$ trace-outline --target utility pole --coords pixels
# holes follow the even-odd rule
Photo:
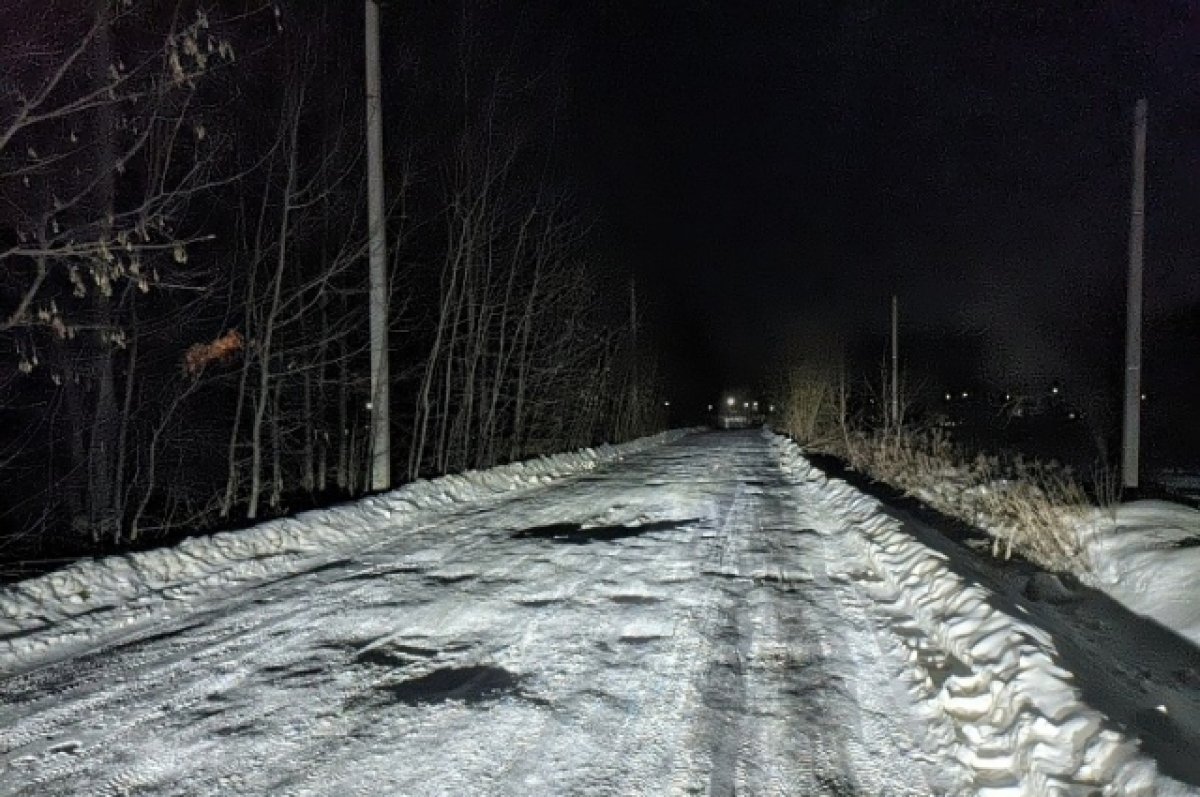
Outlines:
[[[382,136],[379,19],[379,0],[365,0],[366,106],[367,126],[368,212],[370,375],[370,420],[371,490],[384,490],[391,486],[390,463],[391,454],[389,409],[388,292],[386,265],[386,233],[382,155]]]
[[[890,407],[892,425],[898,429],[900,425],[899,396],[898,331],[898,297],[893,293],[891,304],[891,388]]]
[[[1140,434],[1142,322],[1145,154],[1147,127],[1147,101],[1143,98],[1136,103],[1134,127],[1133,172],[1129,250],[1129,267],[1127,291],[1127,314],[1123,435],[1122,444],[1122,484],[1126,490],[1136,490],[1139,485],[1139,456]]]
[[[639,428],[641,415],[639,404],[640,399],[639,395],[638,338],[638,328],[636,278],[631,278],[630,285],[630,324],[631,346],[631,420],[632,426],[626,432],[630,437],[643,431]]]

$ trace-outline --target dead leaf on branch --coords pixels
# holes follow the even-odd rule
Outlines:
[[[198,375],[208,364],[215,362],[224,363],[232,361],[239,351],[243,350],[245,342],[241,333],[236,330],[230,330],[210,343],[196,343],[189,347],[184,358],[184,366],[186,373],[194,377]]]

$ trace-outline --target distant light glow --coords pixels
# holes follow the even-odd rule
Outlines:
[[[747,408],[748,409],[750,405],[749,402],[744,402],[743,404],[743,408]]]
[[[1058,387],[1056,386],[1051,388],[1053,389],[1051,390],[1052,394],[1056,395],[1060,392]]]
[[[665,400],[663,403],[663,406],[666,407],[670,407],[670,402],[669,400]]]
[[[734,407],[736,403],[736,399],[732,396],[727,398],[727,406],[732,407]]]
[[[965,399],[969,397],[969,393],[966,391],[961,392],[961,397]]]
[[[945,396],[945,400],[949,401],[950,399],[951,401],[952,397],[950,393],[946,393]]]
[[[708,404],[707,406],[707,410],[710,412],[713,411],[714,408],[712,404]]]

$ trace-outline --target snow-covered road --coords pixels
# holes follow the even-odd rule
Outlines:
[[[778,439],[747,432],[692,435],[515,497],[487,499],[391,522],[381,517],[376,542],[307,570],[215,589],[202,600],[161,606],[154,622],[111,634],[92,649],[0,680],[0,795],[724,795],[1153,794],[1154,769],[1086,707],[1040,647],[1040,637],[994,611],[940,566],[937,556],[905,539],[846,485],[825,482]]]
[[[389,544],[314,570],[256,586],[118,643],[7,680],[0,715],[0,748],[5,756],[0,791],[10,794],[513,794],[931,794],[925,766],[914,760],[909,728],[920,722],[891,678],[859,596],[845,578],[848,550],[805,526],[804,512],[761,435],[697,435],[515,500],[446,513],[441,523],[415,532],[400,527]]]

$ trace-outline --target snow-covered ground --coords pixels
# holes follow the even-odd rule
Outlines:
[[[175,550],[141,561],[93,563],[0,593],[5,648],[0,660],[0,795],[688,794],[813,795],[1167,795],[1200,792],[1163,774],[1169,755],[1136,744],[1144,726],[1114,720],[1092,692],[1107,661],[1074,667],[1092,637],[1072,635],[1080,605],[1067,585],[1029,578],[1013,598],[1012,585],[842,482],[824,478],[784,439],[743,431],[650,442],[561,471],[542,489],[509,490],[510,478],[488,473],[411,489],[440,500],[399,493],[238,532],[260,542],[212,539],[195,552]],[[1159,732],[1186,717],[1186,701],[1152,692],[1131,698]]]
[[[1093,572],[1085,574],[1085,580],[1113,596],[1132,611],[1156,621],[1200,646],[1200,511],[1175,503],[1144,500],[1120,505],[1110,510],[1097,510],[1080,531],[1089,547],[1087,559],[1092,563]]]

